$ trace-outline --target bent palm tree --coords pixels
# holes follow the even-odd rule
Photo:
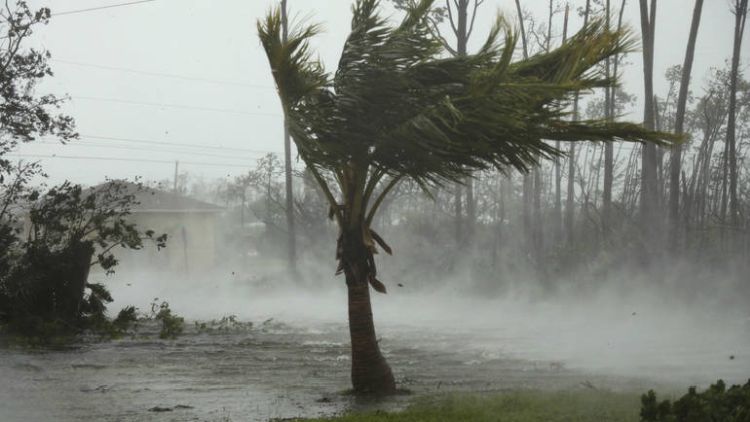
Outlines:
[[[336,74],[328,75],[319,62],[313,59],[307,41],[319,31],[316,26],[297,28],[283,41],[280,10],[273,11],[257,25],[261,42],[267,54],[280,98],[298,151],[330,203],[330,217],[337,221],[340,231],[337,245],[338,273],[344,273],[348,292],[349,321],[352,352],[352,382],[355,393],[394,393],[395,380],[377,345],[368,286],[385,294],[385,287],[378,279],[373,256],[378,246],[390,254],[392,250],[370,226],[380,204],[398,182],[409,178],[424,187],[463,180],[474,171],[495,168],[503,172],[511,168],[526,171],[540,160],[562,153],[542,140],[657,141],[662,137],[635,124],[596,121],[570,122],[565,108],[576,92],[616,84],[599,73],[595,65],[634,46],[625,32],[607,32],[599,21],[588,26],[556,50],[513,63],[516,36],[500,18],[477,54],[450,58],[430,28],[427,16],[434,0],[415,1],[399,25],[392,26],[377,14],[379,0],[357,0],[353,8],[352,31],[346,41]]]

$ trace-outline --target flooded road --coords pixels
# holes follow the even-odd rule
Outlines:
[[[704,385],[719,378],[738,383],[750,377],[750,325],[742,319],[728,320],[721,330],[709,330],[704,315],[688,321],[685,316],[649,315],[648,310],[611,307],[595,317],[563,306],[445,301],[435,307],[436,298],[419,295],[397,295],[375,298],[375,312],[380,343],[400,386],[412,391],[411,395],[397,397],[381,403],[360,402],[342,393],[349,385],[349,353],[343,294],[256,294],[243,301],[231,300],[236,291],[210,296],[174,296],[169,300],[176,313],[198,321],[221,317],[218,309],[255,323],[252,328],[237,325],[225,331],[204,331],[189,322],[184,335],[175,340],[158,340],[158,327],[146,323],[135,336],[111,342],[78,344],[61,350],[23,350],[5,345],[0,350],[0,421],[263,421],[272,418],[329,415],[352,409],[399,408],[420,395],[451,391],[487,392],[514,389],[572,389],[593,388],[641,392],[653,387],[685,389],[688,384]],[[156,288],[131,292],[116,285],[114,294],[126,303],[142,303],[143,298],[164,293]],[[204,306],[196,306],[196,297],[202,299]]]

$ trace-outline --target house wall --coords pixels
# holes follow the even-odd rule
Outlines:
[[[136,251],[120,250],[115,254],[121,262],[117,269],[128,272],[141,270],[158,271],[167,271],[174,274],[190,274],[213,269],[216,264],[216,214],[211,212],[158,212],[138,211],[129,216],[129,221],[134,222],[141,231],[154,230],[156,236],[166,233],[168,237],[166,247],[159,251],[151,242],[145,242],[144,249]]]

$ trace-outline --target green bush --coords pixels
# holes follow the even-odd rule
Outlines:
[[[161,322],[161,328],[159,336],[162,339],[173,339],[182,334],[184,327],[184,318],[178,316],[172,313],[172,312],[167,301],[158,304],[158,298],[154,300],[151,306],[151,317],[155,320]]]
[[[734,385],[728,389],[723,381],[719,380],[703,392],[698,393],[696,387],[690,387],[687,394],[672,403],[668,400],[658,401],[653,389],[641,397],[642,406],[640,415],[643,422],[750,422],[750,380],[744,386]]]

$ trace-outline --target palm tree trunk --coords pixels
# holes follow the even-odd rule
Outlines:
[[[361,237],[362,230],[356,231],[352,234],[342,237],[342,256],[348,294],[348,311],[352,358],[351,377],[354,393],[361,394],[390,395],[396,392],[395,382],[391,369],[380,351],[374,325],[369,288],[369,281],[372,276],[373,267],[369,260],[369,256]]]

